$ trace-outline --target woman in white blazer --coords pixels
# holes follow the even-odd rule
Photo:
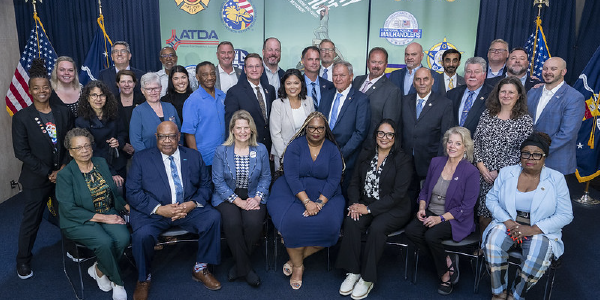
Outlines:
[[[288,69],[281,79],[281,84],[277,94],[279,98],[273,101],[271,111],[269,128],[272,142],[271,154],[274,155],[275,165],[275,170],[279,170],[284,150],[292,137],[302,126],[307,117],[314,109],[312,98],[307,96],[307,89],[305,84],[304,77],[298,69]]]
[[[505,299],[510,300],[521,299],[524,293],[535,285],[550,265],[552,256],[558,258],[564,253],[564,245],[561,239],[561,229],[572,221],[573,215],[568,186],[563,175],[559,172],[545,166],[551,141],[549,136],[540,132],[535,132],[522,143],[520,149],[520,164],[502,168],[492,188],[487,194],[486,205],[492,214],[493,219],[483,234],[483,242],[486,258],[490,267],[491,286],[494,300]],[[521,266],[514,279],[512,287],[508,290],[507,283],[508,271],[508,250],[515,247],[523,252]]]

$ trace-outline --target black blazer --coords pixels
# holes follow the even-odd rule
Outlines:
[[[469,129],[471,133],[471,137],[473,138],[481,115],[486,108],[485,104],[487,99],[493,88],[492,86],[488,85],[484,82],[479,94],[475,95],[473,105],[469,111],[463,127]],[[448,91],[446,97],[452,100],[453,106],[453,113],[456,120],[456,124],[458,124],[460,120],[460,115],[459,110],[462,98],[467,88],[465,84]]]
[[[417,94],[409,94],[403,98],[402,109],[402,146],[405,152],[409,154],[413,154],[415,168],[419,177],[425,178],[431,159],[442,154],[443,150],[441,143],[444,133],[450,128],[456,124],[455,118],[452,112],[452,101],[445,97],[432,92],[428,100],[424,106],[418,120],[416,117],[416,98]]]
[[[61,165],[67,164],[70,158],[67,154],[63,144],[66,133],[72,128],[73,124],[72,115],[67,107],[51,104],[52,113],[57,127],[57,140],[56,149],[47,133],[43,132],[41,127],[42,121],[39,113],[34,105],[25,108],[15,114],[12,120],[12,131],[13,147],[16,158],[23,162],[21,173],[19,179],[24,188],[40,188],[53,184],[49,181],[48,176],[52,171],[60,169]]]
[[[369,136],[372,136],[376,126],[383,119],[388,118],[394,120],[397,124],[400,119],[402,94],[401,90],[385,76],[382,76],[375,84],[370,86],[365,92],[370,101],[371,115],[371,120],[369,130],[368,129]],[[369,75],[362,75],[356,77],[353,81],[353,87],[358,90],[360,89]]]
[[[119,175],[124,175],[124,169],[127,164],[127,160],[126,153],[122,150],[128,140],[128,133],[126,130],[123,120],[117,116],[117,118],[112,120],[100,120],[95,116],[89,120],[84,118],[83,116],[80,116],[75,119],[75,127],[87,129],[92,135],[94,137],[93,152],[93,157],[101,157],[105,159],[112,176]],[[114,137],[119,141],[118,153],[118,157],[109,149],[111,149],[107,142],[105,141]],[[117,172],[123,172],[120,174]]]
[[[367,205],[371,211],[372,216],[376,216],[385,212],[389,212],[396,217],[409,219],[411,215],[411,199],[407,196],[407,191],[411,181],[413,171],[412,158],[404,152],[401,148],[397,151],[389,154],[380,176],[379,183],[380,192],[379,201],[365,196],[364,185],[367,172],[371,168],[370,163],[375,154],[374,146],[370,146],[363,149],[358,159],[357,164],[348,189],[349,205],[356,203],[361,203]]]
[[[268,117],[270,114],[272,101],[276,98],[276,93],[274,89],[271,85],[262,85],[263,91],[266,99],[267,107],[267,119],[264,118],[256,96],[248,80],[239,80],[237,84],[233,86],[228,90],[224,101],[225,107],[225,123],[227,136],[229,132],[229,123],[232,117],[235,112],[242,109],[248,111],[251,115],[256,125],[258,134],[257,141],[265,145],[267,149],[271,149],[271,140],[269,128],[269,121]]]
[[[542,81],[536,78],[531,77],[531,76],[530,72],[527,72],[526,77],[525,83],[524,87],[527,93],[530,89],[531,89],[536,85],[540,83],[544,83]],[[498,82],[504,78],[506,78],[506,75],[502,76],[498,76],[493,78],[487,79],[486,79],[485,83],[493,87],[495,87]]]
[[[99,74],[98,79],[106,84],[115,97],[119,94],[119,89],[116,83],[116,71],[114,65],[106,69],[101,70]],[[141,92],[141,78],[145,73],[138,69],[134,68],[130,66],[130,70],[133,71],[136,77],[136,85],[134,91]]]

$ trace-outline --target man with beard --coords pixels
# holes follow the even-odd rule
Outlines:
[[[332,82],[334,77],[332,75],[333,71],[333,64],[335,59],[337,55],[335,45],[331,40],[327,39],[323,39],[319,44],[321,65],[322,65],[319,75],[323,78]]]
[[[370,100],[371,116],[371,121],[368,133],[370,137],[373,134],[376,127],[383,118],[388,118],[398,122],[400,118],[402,94],[398,87],[393,84],[385,75],[385,71],[388,61],[388,53],[384,48],[376,47],[369,52],[369,56],[367,61],[368,75],[357,76],[353,82],[353,87],[366,94]]]
[[[166,46],[161,49],[159,59],[163,67],[164,68],[156,72],[160,78],[162,87],[161,92],[161,97],[165,95],[168,85],[168,79],[170,74],[170,70],[173,66],[177,65],[178,57],[175,50],[171,46]],[[198,87],[198,83],[195,78],[194,74],[192,74],[188,71],[189,84],[194,92]]]
[[[528,71],[528,67],[529,63],[527,53],[525,49],[521,47],[517,47],[510,52],[506,66],[506,76],[500,76],[488,79],[487,83],[492,86],[495,86],[501,79],[506,77],[513,76],[519,78],[524,87],[527,92],[532,88],[538,84],[543,83],[539,79],[531,77]]]
[[[390,81],[398,86],[402,92],[402,95],[406,95],[416,93],[416,89],[413,85],[413,81],[416,71],[422,67],[421,63],[424,55],[422,46],[418,43],[414,42],[406,46],[404,59],[406,67],[392,72],[389,77]],[[445,93],[445,89],[440,74],[436,72],[431,72],[431,76],[433,84],[432,91],[444,95]]]
[[[534,121],[534,131],[540,131],[549,135],[552,141],[545,163],[548,167],[558,171],[565,175],[574,173],[577,165],[576,160],[576,142],[578,133],[585,112],[584,99],[582,94],[565,83],[563,78],[566,73],[566,63],[561,57],[551,57],[543,64],[542,76],[545,82],[543,86],[531,89],[527,94],[528,110]]]
[[[508,55],[509,48],[507,42],[501,39],[497,39],[492,41],[488,50],[488,61],[487,78],[502,77],[506,72],[506,62]]]
[[[448,91],[452,89],[465,84],[465,78],[455,73],[457,69],[460,65],[461,61],[461,53],[455,49],[447,49],[442,55],[442,65],[444,69],[443,77],[444,81],[445,90]]]
[[[225,139],[225,110],[224,101],[226,96],[224,92],[215,88],[216,76],[216,68],[211,62],[205,61],[197,65],[196,70],[196,77],[201,87],[190,95],[185,102],[183,109],[183,117],[182,131],[185,135],[185,142],[188,147],[199,151],[206,166],[212,168],[212,162],[215,150]]]

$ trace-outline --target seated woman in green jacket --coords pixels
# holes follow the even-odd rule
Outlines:
[[[129,210],[128,206],[118,193],[107,164],[103,158],[97,157],[92,157],[92,149],[93,137],[87,130],[80,128],[75,128],[67,132],[64,143],[73,159],[67,166],[58,173],[57,180],[56,196],[59,203],[60,226],[64,236],[93,250],[98,260],[88,270],[88,274],[97,281],[99,288],[106,292],[113,290],[113,300],[126,300],[127,296],[119,270],[118,263],[124,250],[130,244],[130,235],[123,218],[119,215],[120,211]]]

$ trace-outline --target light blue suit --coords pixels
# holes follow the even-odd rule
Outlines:
[[[148,102],[144,102],[133,109],[129,129],[130,136],[129,136],[131,145],[133,146],[136,152],[142,151],[142,150],[156,147],[156,135],[155,137],[156,130],[161,121]],[[175,108],[172,104],[164,102],[160,102],[163,110],[164,121],[168,121],[174,119],[179,131],[181,129],[181,124],[179,116]]]
[[[212,171],[212,176],[214,187],[214,191],[212,197],[212,204],[215,208],[233,194],[236,187],[236,170],[234,156],[234,145],[229,146],[221,145],[217,147],[213,160]],[[269,160],[269,154],[265,146],[259,143],[258,146],[250,146],[249,176],[248,183],[248,197],[254,197],[258,191],[263,193],[261,204],[266,204],[271,178]]]
[[[552,140],[549,151],[549,154],[545,162],[547,166],[564,174],[571,174],[575,172],[577,164],[576,159],[576,142],[578,133],[584,116],[585,108],[584,99],[583,95],[565,83],[555,94],[545,107],[537,121],[535,118],[537,107],[544,87],[531,89],[527,94],[528,101],[528,110],[534,121],[534,131],[540,131],[549,135]]]
[[[534,197],[531,204],[530,219],[531,226],[537,225],[543,233],[542,235],[548,238],[553,253],[556,258],[560,257],[564,252],[564,245],[561,239],[562,235],[562,228],[571,222],[573,218],[572,208],[569,191],[565,178],[561,173],[547,167],[544,167],[541,172],[539,185],[534,192]],[[489,231],[495,226],[500,224],[510,219],[515,221],[517,214],[515,203],[518,179],[522,168],[518,165],[513,165],[501,169],[493,187],[488,193],[486,199],[486,205],[492,214],[493,219],[482,235],[487,240]],[[482,244],[486,243],[485,239]]]

